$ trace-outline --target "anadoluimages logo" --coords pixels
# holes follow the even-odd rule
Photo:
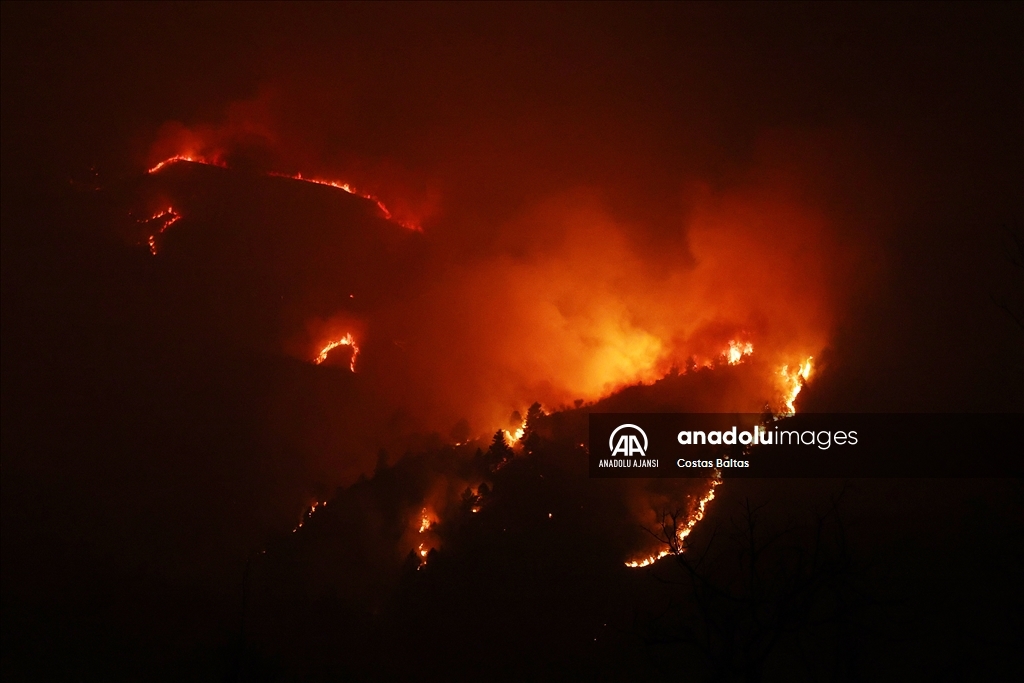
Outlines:
[[[633,424],[621,424],[612,431],[609,440],[609,446],[610,452],[613,457],[617,455],[645,457],[649,444],[647,435],[642,428]],[[641,446],[638,436],[642,437],[643,445]]]
[[[977,476],[1008,477],[1024,476],[1024,462],[1011,445],[1020,442],[1021,416],[1008,414],[921,414],[805,413],[769,420],[762,413],[602,413],[589,413],[589,442],[586,452],[591,478],[704,478],[721,476],[751,478],[810,477],[833,478],[892,477],[904,478]]]

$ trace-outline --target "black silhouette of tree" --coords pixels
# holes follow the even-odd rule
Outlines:
[[[498,469],[513,458],[513,452],[511,448],[507,443],[505,434],[503,430],[499,430],[493,436],[492,443],[487,452],[486,456],[487,462],[492,470]]]
[[[665,512],[653,533],[670,548],[675,563],[672,577],[655,574],[659,580],[680,586],[684,598],[651,621],[645,639],[651,644],[687,649],[705,663],[710,681],[761,681],[772,658],[798,654],[801,666],[832,678],[855,677],[857,642],[863,636],[862,617],[871,604],[863,588],[863,572],[850,554],[843,521],[838,511],[838,499],[834,499],[829,509],[808,525],[792,525],[772,533],[763,522],[765,506],[746,501],[728,530],[715,529],[700,547],[693,547],[688,539],[679,542],[678,531],[688,518],[682,511]]]
[[[545,415],[541,405],[539,402],[534,402],[527,411],[526,424],[524,428],[524,433],[528,435],[536,431],[541,420]]]

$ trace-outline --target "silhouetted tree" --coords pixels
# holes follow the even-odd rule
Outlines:
[[[727,532],[716,528],[699,549],[678,540],[678,530],[687,518],[681,511],[664,513],[659,527],[652,531],[671,549],[677,570],[673,577],[658,576],[659,580],[680,585],[686,599],[654,621],[647,635],[648,642],[694,649],[707,665],[711,680],[761,681],[768,661],[782,649],[800,658],[800,668],[815,669],[828,668],[831,680],[855,677],[858,615],[869,605],[861,588],[861,571],[850,555],[836,499],[824,514],[819,514],[812,525],[791,525],[777,532],[768,531],[762,521],[765,505],[754,505],[747,501]]]
[[[498,430],[492,439],[492,443],[487,452],[487,462],[492,470],[500,468],[505,463],[509,461],[513,458],[513,452],[506,440],[505,434],[503,430]]]
[[[536,431],[541,420],[545,415],[541,405],[539,402],[534,402],[529,408],[527,412],[526,423],[524,430],[525,434],[528,435]]]

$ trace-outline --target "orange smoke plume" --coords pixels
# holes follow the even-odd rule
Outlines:
[[[794,380],[777,376],[781,368],[800,365],[826,348],[835,318],[840,270],[824,216],[783,196],[736,193],[706,199],[693,210],[688,227],[671,249],[659,254],[647,253],[628,238],[628,231],[588,196],[551,200],[531,215],[505,227],[515,248],[444,269],[407,302],[397,302],[370,324],[385,338],[413,340],[388,357],[395,374],[380,378],[390,396],[404,396],[435,429],[444,429],[466,417],[480,435],[505,424],[508,414],[536,401],[554,407],[593,401],[631,384],[654,382],[675,367],[683,371],[690,365],[736,364],[753,357],[766,369],[759,382],[726,404],[705,409],[759,411],[766,402],[791,410]],[[444,396],[420,394],[444,386]]]

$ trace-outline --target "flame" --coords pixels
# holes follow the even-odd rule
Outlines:
[[[422,232],[422,227],[417,224],[396,219],[390,210],[377,196],[357,190],[352,184],[345,182],[315,178],[303,177],[301,173],[290,175],[278,173],[270,173],[269,175],[336,188],[353,195],[375,203],[385,219],[413,231]]]
[[[330,351],[341,346],[350,346],[352,349],[352,354],[350,362],[350,370],[355,373],[356,360],[360,350],[351,333],[347,333],[345,336],[337,340],[330,341],[321,349],[319,353],[313,360],[314,364],[322,364],[326,359]]]
[[[505,436],[505,439],[509,446],[513,446],[521,440],[525,433],[525,428],[527,424],[526,418],[523,418],[521,425],[513,431],[506,430],[502,430]]]
[[[435,522],[425,506],[421,512],[418,533],[422,534],[430,530]],[[428,552],[433,548],[429,548],[426,541],[421,541],[416,548],[419,563],[417,571],[427,564]]]
[[[156,255],[158,251],[157,244],[157,237],[166,231],[169,227],[177,222],[181,219],[181,215],[170,206],[165,209],[155,213],[147,219],[142,220],[137,222],[146,224],[157,221],[161,222],[159,229],[154,233],[148,236],[147,241],[151,254]]]
[[[390,209],[376,196],[356,189],[353,185],[347,182],[305,177],[300,173],[292,175],[272,172],[267,175],[332,187],[372,202],[376,205],[385,219],[410,230],[422,232],[422,228],[419,224],[396,219]],[[159,162],[148,170],[147,173],[154,174],[169,166],[179,162],[188,162],[226,168],[226,164],[198,156],[179,154],[170,157]]]
[[[699,501],[693,512],[684,524],[677,530],[675,542],[669,547],[647,557],[625,563],[626,567],[635,568],[646,567],[675,552],[682,552],[686,549],[683,543],[697,523],[703,519],[706,506],[715,498],[715,488],[722,483],[721,473],[716,469],[710,484],[710,488]],[[809,380],[813,370],[813,357],[810,356],[791,372],[788,363],[779,370],[785,386],[784,401],[787,416],[796,413],[794,402],[805,383]],[[752,343],[740,344],[730,340],[727,358],[730,364],[737,364],[743,356],[753,353]]]
[[[147,171],[148,174],[154,174],[166,167],[175,163],[183,161],[200,164],[221,167],[227,167],[221,162],[197,156],[178,154],[163,160],[159,162]]]
[[[642,559],[626,562],[625,567],[636,568],[650,566],[660,559],[674,552],[683,553],[685,549],[684,542],[698,522],[703,519],[706,507],[715,497],[715,488],[722,483],[721,473],[715,469],[708,491],[699,499],[697,504],[685,523],[676,530],[675,542],[668,548]],[[673,552],[673,546],[678,549]]]
[[[427,513],[426,508],[424,508],[421,514],[421,523],[419,528],[419,532],[421,534],[430,529],[431,525],[431,521]]]
[[[804,362],[791,371],[788,364],[783,366],[780,372],[784,386],[784,404],[786,411],[785,415],[792,415],[796,413],[795,409],[794,402],[804,385],[809,379],[812,372],[812,365],[813,357],[808,357]]]
[[[728,364],[733,365],[739,364],[744,357],[753,354],[753,344],[749,342],[743,343],[730,339],[728,349],[722,354],[726,357]]]
[[[303,515],[297,526],[293,528],[292,533],[295,533],[304,526],[305,522],[309,520],[318,509],[327,505],[327,501],[319,502],[321,501],[315,501],[312,505]],[[262,553],[267,552],[263,550]]]

